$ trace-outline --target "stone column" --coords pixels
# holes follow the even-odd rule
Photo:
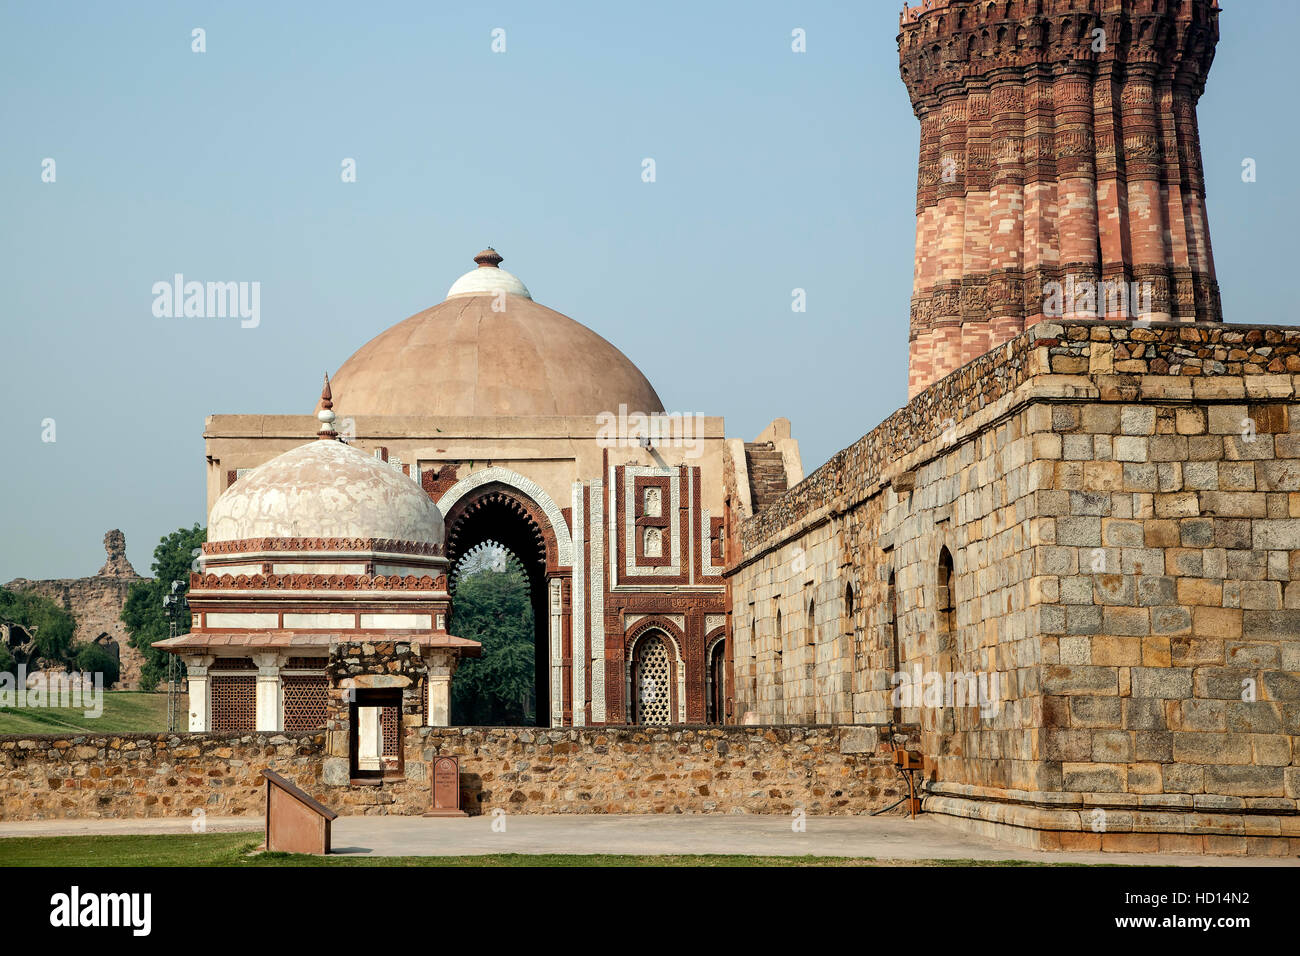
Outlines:
[[[189,723],[189,732],[207,732],[210,728],[209,686],[208,669],[214,658],[210,656],[186,656]]]
[[[458,658],[454,652],[444,649],[432,649],[425,652],[427,671],[428,717],[430,726],[444,727],[450,725],[450,699],[451,681],[456,669]]]
[[[562,583],[559,578],[553,578],[548,581],[549,600],[551,672],[551,726],[564,726],[564,685]]]
[[[280,674],[280,659],[276,652],[253,654],[254,663],[259,667],[256,679],[256,716],[255,729],[260,732],[277,732],[283,729],[282,684]]]

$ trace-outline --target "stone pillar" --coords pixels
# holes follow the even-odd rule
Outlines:
[[[564,702],[563,631],[562,584],[560,578],[552,578],[548,583],[548,591],[551,679],[551,726],[563,726]]]
[[[427,668],[428,720],[430,726],[443,727],[450,726],[450,710],[451,684],[458,662],[458,657],[454,652],[444,649],[432,649],[425,652],[425,661]]]
[[[252,655],[254,662],[258,667],[258,673],[256,679],[256,716],[255,729],[260,732],[277,732],[283,729],[282,681],[280,675],[280,662],[279,655],[273,652]]]
[[[191,656],[186,658],[189,722],[189,732],[208,732],[210,728],[209,686],[208,669],[214,658],[210,656]]]

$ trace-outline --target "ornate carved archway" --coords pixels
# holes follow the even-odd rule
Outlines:
[[[472,477],[454,486],[438,503],[444,514],[446,533],[446,554],[453,570],[464,555],[488,540],[500,544],[518,558],[528,577],[534,624],[536,720],[539,726],[563,724],[563,635],[564,599],[561,541],[569,542],[568,528],[561,523],[559,530],[552,524],[544,506],[516,487],[497,480],[471,482]],[[455,616],[455,576],[452,577],[453,610]]]
[[[539,527],[549,530],[553,550],[548,553],[549,563],[554,569],[571,567],[573,562],[573,546],[568,527],[559,508],[551,497],[535,482],[509,469],[501,467],[491,467],[476,472],[457,482],[436,501],[450,532],[452,512],[467,498],[471,498],[483,489],[498,485],[531,507]]]

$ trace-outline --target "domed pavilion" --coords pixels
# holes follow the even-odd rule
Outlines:
[[[723,419],[692,411],[668,412],[648,377],[611,339],[650,339],[655,360],[710,373],[711,358],[649,326],[618,325],[623,315],[597,316],[593,328],[537,301],[525,282],[502,267],[503,257],[490,247],[474,257],[474,268],[452,280],[442,301],[389,327],[376,326],[330,379],[340,442],[300,447],[309,419],[296,415],[213,415],[205,428],[211,542],[197,599],[204,608],[199,631],[233,638],[238,620],[266,629],[272,611],[211,605],[210,575],[302,574],[318,570],[297,551],[261,549],[250,559],[235,542],[326,538],[332,545],[307,551],[334,574],[435,581],[433,588],[386,587],[391,606],[357,618],[358,629],[377,614],[434,615],[424,641],[451,641],[440,618],[465,572],[483,567],[485,551],[513,556],[526,575],[535,631],[535,681],[526,710],[540,726],[724,721],[731,693],[726,659],[725,514],[745,518],[803,476],[786,420],[778,418],[753,442],[725,438]],[[305,606],[274,626],[282,631],[309,611]]]
[[[479,644],[447,633],[450,606],[442,513],[417,483],[380,460],[338,440],[328,379],[320,401],[318,438],[280,454],[252,470],[220,496],[209,513],[208,535],[188,595],[193,620],[191,633],[154,645],[183,657],[188,667],[190,731],[302,731],[326,727],[330,692],[341,684],[331,678],[332,659],[354,646],[387,647],[410,662],[405,678],[371,682],[367,690],[389,690],[358,711],[360,771],[382,771],[384,761],[400,759],[395,743],[403,710],[420,713],[422,724],[447,725],[450,681],[460,655],[477,656]],[[350,672],[352,699],[366,682]]]

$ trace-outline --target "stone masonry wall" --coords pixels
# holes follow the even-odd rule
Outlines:
[[[274,769],[341,814],[418,814],[430,806],[429,762],[438,754],[459,756],[463,805],[471,815],[502,808],[508,813],[789,813],[800,806],[810,814],[856,814],[883,807],[901,797],[900,780],[873,727],[760,727],[670,726],[659,728],[411,728],[406,735],[406,779],[377,786],[334,787],[323,784],[324,735],[261,734],[93,735],[0,738],[0,820],[189,816],[199,808],[212,816],[262,816],[264,808],[263,768]]]
[[[810,720],[830,694],[836,712],[861,723],[900,717],[920,724],[930,783],[927,808],[960,818],[974,830],[1001,826],[1039,845],[1273,853],[1300,850],[1300,377],[1300,330],[1260,327],[1084,322],[1042,323],[930,389],[739,529],[744,552],[727,573],[736,602],[734,631],[737,707],[762,719]],[[897,668],[1000,675],[1003,704],[993,715],[949,704],[895,710],[887,689]],[[790,644],[779,696],[771,657],[778,610]],[[944,547],[953,558],[952,590],[944,587],[938,564]],[[808,603],[815,607],[813,650],[802,647]],[[955,613],[942,612],[950,593]]]
[[[262,769],[271,769],[318,795],[324,733],[295,736],[263,733],[259,734],[86,734],[71,736],[0,736],[0,820],[80,819],[191,816],[198,810],[213,816],[261,815],[264,808]]]

